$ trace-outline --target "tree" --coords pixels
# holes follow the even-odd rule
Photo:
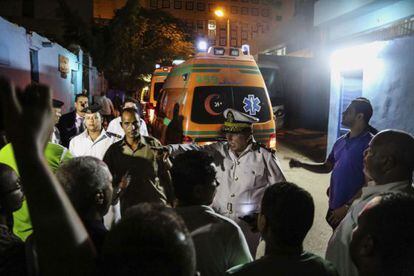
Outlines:
[[[123,89],[134,90],[142,86],[144,76],[153,72],[155,63],[167,64],[171,64],[172,60],[177,58],[186,59],[193,53],[193,47],[190,36],[185,30],[182,23],[168,14],[158,10],[150,10],[142,8],[136,0],[129,0],[123,8],[117,11],[115,16],[109,25],[109,42],[105,51],[104,69],[111,84]]]

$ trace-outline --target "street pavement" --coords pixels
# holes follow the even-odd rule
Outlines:
[[[317,174],[301,169],[295,168],[293,169],[289,168],[289,161],[292,157],[303,161],[314,162],[302,154],[283,143],[278,143],[277,154],[283,170],[288,181],[294,183],[310,192],[314,200],[315,206],[315,216],[313,225],[306,238],[304,244],[304,249],[311,252],[324,257],[326,249],[327,243],[332,233],[330,226],[326,223],[325,219],[326,211],[328,207],[328,198],[326,194],[326,191],[329,185],[330,174]]]

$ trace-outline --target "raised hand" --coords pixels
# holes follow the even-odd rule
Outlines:
[[[2,103],[2,108],[4,124],[7,136],[15,147],[24,146],[35,146],[42,151],[49,140],[53,125],[53,121],[51,101],[51,91],[47,86],[35,84],[27,86],[24,91],[15,88],[10,82],[5,79],[0,77],[0,95]]]

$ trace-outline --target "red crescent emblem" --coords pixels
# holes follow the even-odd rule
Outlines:
[[[220,115],[220,113],[218,113],[212,110],[211,106],[211,102],[214,98],[218,98],[220,96],[217,94],[212,94],[208,96],[207,96],[204,102],[204,106],[206,111],[211,115],[216,116]]]

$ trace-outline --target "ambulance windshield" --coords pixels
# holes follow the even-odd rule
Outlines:
[[[224,122],[223,111],[228,108],[232,108],[253,116],[258,118],[260,122],[265,122],[271,119],[271,117],[268,98],[264,89],[260,87],[221,86],[204,86],[195,88],[191,116],[191,120],[196,123],[207,124],[219,124]]]

